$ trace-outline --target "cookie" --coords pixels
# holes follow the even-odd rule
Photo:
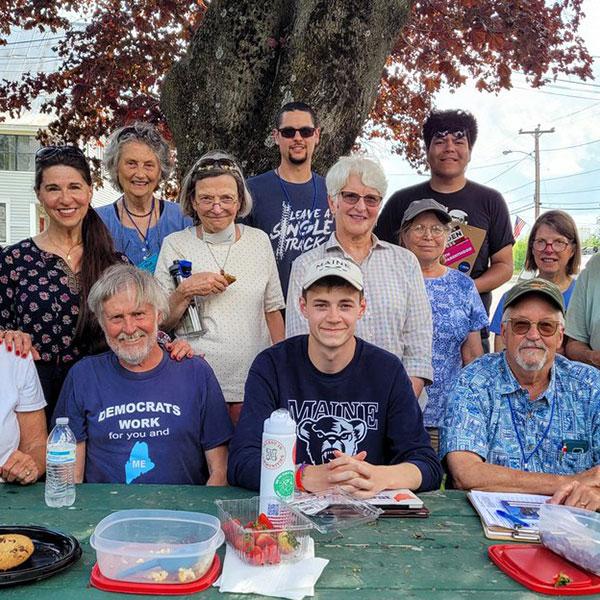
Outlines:
[[[0,571],[5,571],[13,568],[25,562],[34,552],[34,546],[32,540],[26,536],[18,534],[4,534],[0,536]]]

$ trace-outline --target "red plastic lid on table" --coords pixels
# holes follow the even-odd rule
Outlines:
[[[147,583],[143,583],[120,581],[105,577],[100,571],[97,564],[94,565],[91,575],[90,580],[91,585],[103,591],[147,595],[185,595],[201,591],[211,586],[216,580],[219,574],[221,565],[218,555],[215,555],[214,561],[209,569],[202,578],[192,582],[186,583],[169,583],[165,584]]]
[[[502,545],[493,545],[488,548],[488,554],[490,558],[499,568],[513,579],[532,591],[553,595],[587,595],[600,593],[600,577],[588,572],[544,547],[538,544],[504,544]],[[557,585],[558,578],[564,575],[570,579],[561,585]]]

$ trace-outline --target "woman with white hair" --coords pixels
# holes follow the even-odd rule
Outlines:
[[[432,336],[431,310],[418,263],[413,254],[404,249],[378,239],[373,232],[387,188],[385,173],[377,160],[368,156],[354,155],[340,158],[325,175],[329,206],[335,221],[335,231],[325,243],[299,256],[293,263],[286,306],[286,337],[308,333],[308,326],[300,311],[299,302],[306,270],[310,264],[326,257],[336,257],[350,259],[360,267],[363,276],[367,308],[364,316],[357,324],[356,332],[359,337],[391,352],[400,358],[413,384],[415,395],[419,395],[425,383],[432,380],[431,352]]]
[[[140,268],[153,272],[162,242],[167,235],[191,225],[191,219],[184,217],[178,204],[157,198],[155,194],[161,182],[168,177],[172,166],[169,145],[151,123],[137,122],[114,131],[109,138],[103,158],[104,166],[108,173],[113,187],[123,194],[115,203],[96,209],[98,213],[110,231],[117,250],[126,255],[132,263]]]
[[[188,339],[196,352],[203,353],[216,374],[229,407],[232,420],[237,421],[243,399],[245,381],[251,364],[258,353],[284,337],[284,325],[281,313],[284,303],[276,263],[268,236],[259,229],[235,223],[236,218],[246,216],[251,210],[252,200],[245,183],[241,169],[232,156],[220,151],[204,154],[191,168],[184,179],[180,194],[180,203],[185,214],[193,219],[194,226],[168,236],[164,241],[154,275],[170,293],[170,316],[164,326],[174,327],[179,335],[183,334],[182,318],[191,303],[202,305],[204,332]],[[190,260],[192,274],[177,285],[169,271],[175,261]]]

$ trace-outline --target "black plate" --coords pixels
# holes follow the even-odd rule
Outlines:
[[[34,526],[12,526],[0,525],[0,534],[12,533],[25,535],[32,539],[35,549],[31,557],[25,562],[13,569],[0,572],[0,587],[41,580],[51,576],[69,567],[80,559],[82,551],[76,538],[46,528]]]

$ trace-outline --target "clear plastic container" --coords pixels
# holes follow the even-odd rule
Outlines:
[[[208,514],[169,510],[124,510],[112,514],[98,523],[89,543],[96,551],[98,567],[105,577],[121,581],[173,584],[193,582],[201,578],[211,566],[216,550],[224,542],[224,535],[218,518]]]
[[[600,514],[584,509],[560,505],[542,504],[540,511],[539,531],[542,544],[551,550],[583,568],[595,574],[600,576]]]
[[[299,561],[307,555],[310,547],[310,532],[314,527],[313,523],[303,515],[276,498],[268,498],[278,516],[270,518],[273,528],[260,530],[247,526],[256,521],[260,514],[260,496],[247,499],[231,500],[217,500],[218,513],[227,543],[245,563],[257,566],[262,566]]]

